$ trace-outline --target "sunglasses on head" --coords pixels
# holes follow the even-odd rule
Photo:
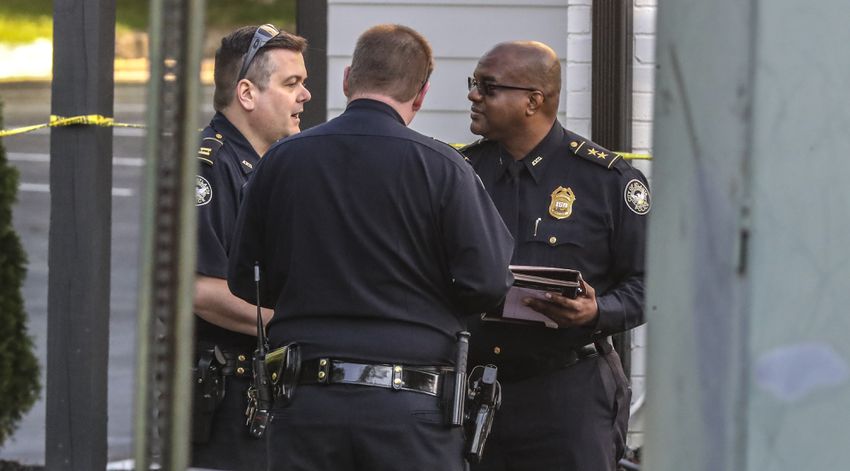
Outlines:
[[[244,58],[243,62],[237,81],[242,80],[246,75],[251,63],[259,50],[263,48],[267,42],[280,34],[280,31],[274,26],[270,24],[265,24],[259,27],[258,27],[252,39],[249,49]]]

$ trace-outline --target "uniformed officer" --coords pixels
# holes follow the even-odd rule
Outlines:
[[[214,106],[216,113],[209,125],[203,130],[198,155],[200,162],[197,179],[198,251],[194,305],[198,361],[197,379],[204,379],[194,400],[193,466],[214,469],[245,470],[266,469],[264,442],[249,437],[245,424],[246,392],[251,380],[251,357],[256,345],[256,310],[254,306],[232,295],[226,285],[227,260],[242,187],[264,153],[278,139],[299,132],[299,115],[311,95],[304,85],[307,75],[302,54],[306,47],[305,39],[267,25],[243,27],[224,37],[216,54]],[[217,386],[225,385],[223,402],[216,404],[217,393],[208,394],[217,381]],[[224,380],[216,379],[217,372],[223,372]],[[266,320],[272,316],[267,309],[264,314]]]
[[[349,102],[342,116],[275,144],[260,164],[248,184],[236,228],[228,279],[232,292],[246,300],[254,298],[253,266],[257,260],[262,270],[260,303],[276,312],[269,326],[270,347],[299,342],[303,362],[291,402],[276,399],[270,431],[270,469],[327,470],[463,470],[463,432],[446,425],[441,403],[452,399],[442,386],[456,357],[456,334],[464,328],[465,317],[497,305],[513,280],[507,267],[514,242],[473,170],[452,147],[407,128],[423,104],[433,66],[431,47],[419,33],[402,25],[378,25],[361,34],[342,83]]]
[[[556,119],[562,72],[556,54],[548,46],[535,42],[510,42],[497,45],[481,58],[468,84],[471,107],[471,131],[485,138],[462,150],[477,171],[516,241],[512,264],[579,269],[585,281],[585,293],[574,300],[553,294],[549,299],[525,299],[526,304],[557,322],[559,329],[482,321],[472,329],[470,362],[497,364],[503,391],[503,400],[480,470],[544,470],[597,471],[614,470],[625,443],[630,393],[617,355],[605,338],[643,324],[645,227],[651,201],[645,177],[615,153],[563,128]]]

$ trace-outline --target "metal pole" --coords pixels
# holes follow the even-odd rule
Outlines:
[[[205,8],[205,0],[152,0],[151,5],[151,75],[148,93],[148,120],[146,200],[143,218],[142,267],[139,302],[139,350],[136,400],[135,451],[136,469],[147,469],[154,463],[165,469],[184,470],[189,462],[188,446],[190,434],[192,341],[194,320],[192,306],[195,270],[196,218],[194,198],[199,100],[200,66]]]
[[[50,177],[51,218],[49,231],[48,342],[46,417],[46,468],[53,470],[105,469],[107,456],[107,367],[108,363],[111,236],[112,129],[107,127],[72,126],[51,129]],[[54,73],[52,85],[52,114],[65,117],[93,114],[111,117],[113,112],[113,78],[115,11],[115,0],[54,0]]]

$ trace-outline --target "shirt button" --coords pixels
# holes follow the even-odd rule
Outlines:
[[[557,239],[555,236],[551,236],[548,241],[550,245],[554,245],[557,243]]]
[[[247,360],[247,358],[244,354],[240,354],[239,356],[238,354],[238,360],[243,362]]]
[[[501,353],[501,348],[499,346],[495,346],[493,350],[494,354],[498,354],[497,355]]]

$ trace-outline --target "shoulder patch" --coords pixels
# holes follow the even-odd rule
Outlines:
[[[651,195],[646,185],[638,179],[631,179],[626,185],[624,191],[624,199],[628,207],[635,213],[639,215],[644,215],[648,213],[651,207]]]
[[[577,156],[601,166],[612,169],[618,161],[622,160],[620,154],[608,150],[574,133],[567,131],[567,137],[569,141],[569,149]]]
[[[196,206],[202,206],[208,204],[212,199],[213,194],[213,190],[211,185],[207,179],[200,175],[196,175]]]
[[[203,131],[200,145],[198,149],[198,158],[204,163],[211,166],[214,164],[216,154],[223,145],[223,136],[210,128],[208,128]]]

